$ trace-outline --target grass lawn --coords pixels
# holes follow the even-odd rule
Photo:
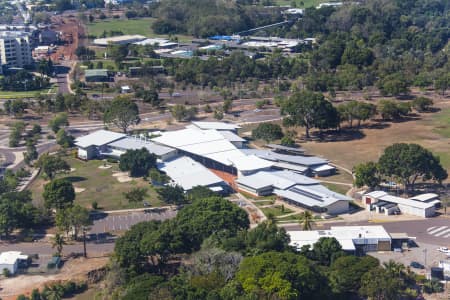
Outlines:
[[[438,113],[434,114],[433,119],[434,127],[435,127],[433,131],[444,137],[449,138],[450,138],[450,108],[446,108],[448,109],[444,109]]]
[[[268,208],[261,208],[261,211],[267,216],[271,213],[276,217],[291,213],[293,212],[293,211],[287,208],[284,208],[284,210],[282,210],[282,206],[277,206],[279,205]]]
[[[44,94],[48,93],[49,90],[54,93],[57,89],[57,87],[55,86],[51,86],[51,87],[39,90],[29,91],[17,91],[19,92],[13,91],[1,91],[0,89],[0,99],[7,99],[26,98],[33,98],[38,94]]]
[[[120,31],[127,35],[131,35],[136,34],[145,36],[150,37],[163,37],[167,39],[168,35],[163,35],[155,34],[151,27],[152,23],[157,19],[153,18],[140,18],[138,19],[108,19],[92,22],[94,23],[88,23],[86,24],[89,35],[94,35],[98,37],[105,31],[108,32],[111,30]],[[193,38],[185,35],[175,35],[181,41],[187,41]]]
[[[332,191],[345,195],[346,193],[350,188],[351,187],[343,185],[328,183],[324,182],[320,183]]]
[[[83,192],[77,193],[75,202],[87,208],[91,208],[92,202],[96,201],[100,209],[107,210],[111,210],[143,207],[141,203],[135,203],[131,204],[124,198],[123,193],[128,191],[135,187],[144,187],[148,189],[148,196],[146,200],[153,206],[159,206],[164,204],[157,198],[157,194],[150,184],[141,178],[134,178],[131,182],[120,183],[117,178],[112,176],[113,172],[118,171],[118,164],[111,164],[113,168],[107,169],[98,169],[105,162],[98,160],[93,160],[85,162],[71,157],[64,158],[75,171],[65,174],[60,174],[57,178],[66,178],[72,181],[74,187],[86,189]],[[33,201],[37,204],[43,203],[42,192],[43,194],[43,185],[48,182],[41,176],[33,182],[30,188],[33,194]]]
[[[264,200],[260,201],[253,201],[253,205],[254,204],[257,206],[262,206],[269,205],[273,204],[273,201],[271,200]]]

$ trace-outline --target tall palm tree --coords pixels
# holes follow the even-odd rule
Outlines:
[[[313,220],[313,216],[311,212],[309,211],[305,211],[300,214],[299,222],[302,227],[302,230],[311,230],[312,228]]]
[[[383,265],[388,272],[397,277],[400,278],[405,274],[405,266],[401,263],[399,263],[393,260],[389,260],[388,262],[384,262]]]
[[[56,232],[55,237],[52,238],[52,248],[56,248],[58,255],[61,255],[63,248],[64,244],[65,246],[66,244],[64,236],[59,233],[57,233]]]

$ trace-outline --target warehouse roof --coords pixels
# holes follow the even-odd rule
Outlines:
[[[439,195],[434,193],[427,193],[423,194],[417,195],[415,196],[408,199],[424,202],[427,202],[431,200],[434,200],[439,198]]]
[[[257,190],[266,187],[272,186],[277,189],[285,190],[296,185],[318,185],[318,181],[310,178],[290,171],[285,170],[283,171],[261,171],[251,175],[239,177],[235,182]]]
[[[243,151],[248,154],[253,154],[261,158],[273,161],[278,161],[296,164],[306,166],[324,165],[328,163],[328,160],[323,159],[318,157],[309,156],[295,155],[290,155],[277,153],[269,150],[253,149],[244,149]]]
[[[334,226],[329,230],[301,231],[290,231],[286,232],[290,235],[291,240],[290,244],[298,249],[305,245],[312,245],[318,241],[322,237],[334,237],[341,245],[344,250],[351,251],[355,250],[355,245],[361,244],[376,243],[379,241],[390,241],[391,237],[384,227],[379,225],[373,226]]]
[[[17,251],[9,251],[5,252],[2,252],[0,255],[0,265],[4,264],[5,265],[11,265],[15,264],[17,260],[24,260],[28,259],[28,256],[26,255],[21,254],[21,252]]]
[[[133,43],[141,41],[146,39],[146,37],[141,35],[120,35],[122,36],[118,36],[103,38],[94,39],[93,44],[104,46],[106,46],[110,43],[116,44],[120,44]]]
[[[133,150],[145,148],[151,153],[155,154],[156,156],[160,156],[176,151],[175,149],[157,144],[147,140],[136,137],[127,136],[127,137],[118,140],[114,142],[108,144],[108,146],[114,147],[119,149],[128,150]]]
[[[282,145],[274,144],[267,144],[266,147],[277,150],[289,151],[290,152],[303,153],[304,151],[305,150],[299,147],[291,147]]]
[[[186,191],[191,189],[196,186],[203,186],[222,185],[226,183],[223,180],[205,167],[199,163],[188,157],[184,156],[184,157],[177,158],[163,163],[158,164],[158,169],[164,172],[178,185],[182,187]]]
[[[225,130],[235,130],[241,128],[239,125],[231,124],[232,123],[216,122],[204,122],[198,121],[200,122],[192,122],[192,124],[201,129],[206,129]]]
[[[94,77],[101,76],[108,77],[108,70],[106,69],[89,69],[85,70],[85,77]]]
[[[434,206],[434,203],[429,203],[420,201],[393,196],[383,191],[375,191],[365,194],[366,195],[375,198],[379,200],[397,204],[402,205],[413,207],[421,209],[425,209],[430,208]]]
[[[90,134],[80,137],[75,140],[75,145],[79,147],[84,148],[91,146],[101,146],[115,141],[122,138],[126,137],[126,135],[122,133],[118,133],[106,130],[99,130]]]
[[[247,141],[243,138],[232,132],[227,130],[222,130],[224,131],[220,131],[220,134],[226,139],[231,142],[245,142]]]

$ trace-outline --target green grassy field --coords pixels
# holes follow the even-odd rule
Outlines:
[[[144,200],[149,202],[153,206],[159,206],[163,204],[157,197],[156,193],[152,186],[141,178],[135,178],[129,182],[120,183],[117,178],[112,176],[114,172],[118,171],[118,164],[111,164],[113,168],[107,169],[98,169],[105,162],[98,160],[93,160],[85,162],[68,156],[66,160],[75,170],[67,174],[58,175],[58,179],[63,177],[71,180],[75,188],[81,188],[85,189],[82,193],[77,193],[75,202],[87,208],[91,208],[92,203],[96,201],[100,209],[109,210],[143,207],[141,203],[130,203],[124,198],[123,193],[128,191],[135,187],[143,187],[148,189],[148,197]],[[43,185],[48,182],[41,176],[34,181],[30,187],[33,197],[33,201],[37,204],[42,204],[43,200],[42,196],[43,190]]]
[[[267,216],[271,213],[276,217],[291,213],[293,212],[293,211],[287,208],[282,209],[282,206],[277,206],[279,205],[268,208],[261,208],[261,211]]]
[[[45,94],[49,92],[52,93],[56,92],[57,88],[56,86],[52,86],[52,87],[39,90],[29,91],[20,92],[10,91],[0,91],[0,99],[7,99],[26,98],[31,98],[36,97],[37,94]]]
[[[161,35],[155,34],[150,25],[157,19],[153,18],[141,18],[139,19],[107,19],[86,24],[89,35],[94,35],[98,37],[105,31],[108,32],[112,30],[117,31],[121,31],[125,34],[134,35],[132,34],[137,34],[149,37],[163,37],[167,39],[168,35]],[[180,41],[184,41],[192,39],[192,37],[183,35],[176,35]]]
[[[450,138],[450,109],[443,109],[442,111],[434,115],[433,119],[434,131],[444,137],[449,138]]]
[[[345,195],[346,193],[350,188],[349,186],[336,184],[323,182],[321,184],[323,185],[332,191]]]

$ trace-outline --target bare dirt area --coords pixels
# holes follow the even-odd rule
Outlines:
[[[75,281],[80,280],[78,281],[87,280],[87,272],[103,267],[107,264],[109,257],[101,257],[99,258],[79,258],[70,260],[66,262],[59,274],[47,275],[22,275],[2,280],[0,286],[1,287],[0,296],[3,300],[15,300],[18,295],[23,294],[30,294],[33,289],[38,288],[42,288],[45,284],[49,284],[53,282],[70,280]]]
[[[54,62],[58,62],[63,56],[67,60],[71,60],[76,59],[75,53],[76,47],[83,45],[83,40],[85,35],[85,31],[83,26],[77,18],[73,17],[53,16],[52,21],[52,30],[58,31],[62,33],[62,37],[64,44],[58,47],[57,51],[50,56]]]
[[[301,146],[305,148],[309,154],[323,156],[330,160],[336,164],[351,170],[353,166],[359,163],[369,161],[376,161],[381,155],[386,147],[398,142],[413,143],[418,143],[439,155],[444,166],[450,173],[450,165],[448,161],[448,156],[450,152],[450,138],[436,132],[437,125],[436,120],[445,116],[450,108],[450,99],[439,96],[433,97],[437,112],[417,114],[399,122],[393,122],[377,120],[364,124],[360,130],[348,131],[346,135],[336,136],[335,141],[310,141],[301,143]],[[304,134],[300,130],[299,134]]]

